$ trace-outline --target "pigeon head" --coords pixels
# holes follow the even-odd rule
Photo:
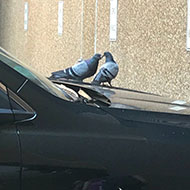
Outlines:
[[[102,58],[101,54],[95,54],[93,57],[98,60],[100,60]]]
[[[104,52],[104,56],[106,57],[106,62],[113,61],[114,61],[112,54],[109,52]]]

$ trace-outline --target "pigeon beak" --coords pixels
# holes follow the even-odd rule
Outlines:
[[[101,59],[106,55],[103,55],[99,58]]]

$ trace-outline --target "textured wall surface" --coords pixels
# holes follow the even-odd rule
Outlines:
[[[118,3],[118,41],[109,43],[109,9],[105,9],[105,7],[109,7],[109,1],[105,0],[99,0],[99,10],[104,10],[106,11],[99,11],[98,40],[98,49],[102,51],[109,49],[114,55],[120,67],[119,75],[115,81],[115,85],[156,93],[177,98],[185,98],[190,100],[189,94],[190,88],[190,74],[189,76],[190,68],[190,55],[186,51],[186,10],[187,8],[186,1],[180,0],[171,1],[161,0],[146,0],[142,1],[138,0],[129,0],[131,1],[119,0]]]
[[[186,50],[186,33],[187,1],[181,0],[168,1],[166,0],[118,0],[118,37],[116,42],[109,42],[109,32],[110,0],[98,0],[97,15],[97,52],[111,51],[119,65],[120,69],[118,76],[112,83],[115,86],[123,87],[155,93],[179,99],[183,99],[190,100],[189,92],[190,90],[190,54]],[[0,45],[9,51],[47,77],[53,71],[73,65],[80,57],[86,58],[90,57],[94,54],[95,20],[96,0],[64,0],[63,36],[58,36],[57,27],[58,0],[28,0],[29,6],[29,22],[28,31],[24,31],[24,0],[0,0]],[[101,65],[104,60],[99,64]]]
[[[83,13],[84,17],[82,25],[83,27],[83,47],[82,45],[83,52],[83,56],[84,58],[88,58],[90,56],[94,54],[94,43],[95,27],[94,29],[95,23],[95,0],[83,0],[84,4],[84,11]]]
[[[23,46],[25,42],[24,40],[25,38],[23,22],[24,20],[24,12],[23,14],[24,8],[24,3],[22,0],[16,1],[18,0],[8,0],[6,1],[0,0],[0,45],[3,46],[3,47],[16,55],[21,58],[24,58],[23,51]]]
[[[3,20],[1,26],[0,26],[3,33],[1,34],[0,45],[9,51],[41,73],[48,76],[50,72],[57,69],[61,69],[76,62],[80,58],[81,28],[81,0],[64,0],[63,27],[63,35],[59,37],[57,28],[58,22],[58,1],[46,0],[30,0],[26,1],[29,5],[29,12],[28,31],[24,31],[24,1],[21,3],[15,3],[19,0],[6,0],[8,1],[1,0],[0,20]]]

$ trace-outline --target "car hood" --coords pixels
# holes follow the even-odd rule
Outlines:
[[[136,110],[146,111],[157,112],[173,113],[178,114],[182,114],[189,115],[190,113],[190,103],[187,102],[182,100],[172,99],[160,96],[160,95],[153,94],[140,91],[114,87],[100,86],[92,85],[89,83],[81,83],[75,82],[61,81],[65,86],[69,85],[69,88],[71,85],[75,86],[79,86],[83,88],[90,89],[93,91],[97,92],[103,96],[103,97],[107,97],[111,103],[110,103],[109,107],[112,108]]]
[[[100,88],[97,90],[101,92],[111,100],[111,107],[127,109],[145,110],[149,111],[160,112],[166,112],[186,114],[190,114],[190,105],[187,101],[179,100],[175,99],[175,100],[157,95],[153,94],[124,89],[111,88],[107,88],[103,87],[102,89]]]

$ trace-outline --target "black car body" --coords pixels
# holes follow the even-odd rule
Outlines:
[[[77,189],[76,184],[93,180],[104,180],[105,184],[112,184],[109,189],[149,189],[153,190],[180,189],[190,189],[190,105],[183,101],[174,101],[152,94],[119,88],[98,86],[92,86],[91,84],[66,81],[51,81],[29,69],[7,52],[1,48],[0,53],[0,189],[28,190],[38,189],[43,190],[47,189],[66,190]]]

